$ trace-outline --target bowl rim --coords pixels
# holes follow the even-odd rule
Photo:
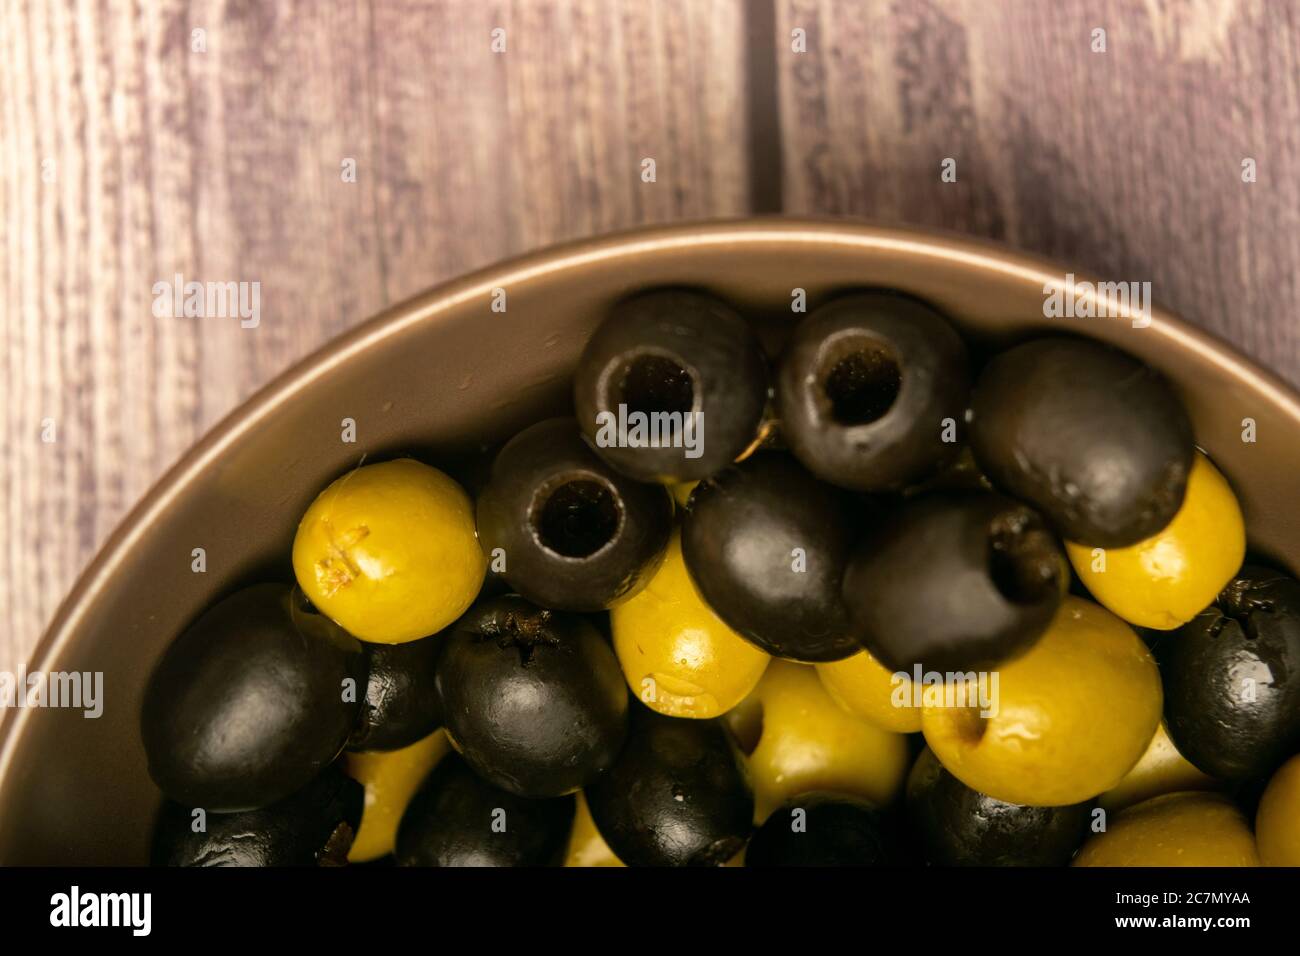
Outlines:
[[[266,416],[360,352],[419,323],[437,320],[466,302],[490,294],[492,289],[594,264],[701,246],[758,247],[768,245],[836,246],[868,254],[885,251],[934,260],[936,266],[955,263],[1044,285],[1060,285],[1068,271],[1076,283],[1093,282],[1093,290],[1076,293],[1096,301],[1096,274],[1063,267],[1060,261],[991,240],[942,230],[855,219],[775,216],[695,220],[626,229],[556,244],[496,262],[434,286],[386,308],[299,358],[226,414],[160,476],[118,522],[69,589],[24,665],[26,673],[43,672],[71,641],[90,605],[110,584],[140,536],[199,475]],[[1158,304],[1152,304],[1150,332],[1167,339],[1174,348],[1192,352],[1272,402],[1300,427],[1300,393],[1276,374],[1257,365],[1217,335],[1195,328]],[[0,712],[0,785],[6,779],[32,708],[6,708]]]

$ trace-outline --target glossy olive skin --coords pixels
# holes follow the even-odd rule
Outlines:
[[[1300,748],[1300,583],[1276,571],[1248,565],[1223,589],[1215,603],[1183,627],[1159,639],[1154,646],[1165,689],[1165,718],[1170,738],[1186,758],[1199,769],[1220,779],[1240,781],[1266,776]]]
[[[629,735],[622,754],[609,773],[584,791],[593,820],[612,851],[628,866],[721,866],[742,849],[752,829],[754,799],[743,757],[725,726],[716,720],[686,719],[664,716],[634,704]]]
[[[573,795],[547,799],[528,799],[500,790],[478,776],[459,755],[452,753],[441,759],[409,804],[398,829],[394,856],[398,866],[471,867],[554,866],[563,860],[577,805]]]
[[[875,805],[859,797],[828,791],[814,791],[794,797],[773,812],[752,837],[745,856],[745,867],[798,866],[886,866],[899,862],[887,818]]]
[[[535,603],[552,609],[591,612],[605,609],[637,592],[653,574],[663,556],[672,527],[673,501],[665,486],[634,481],[615,471],[592,452],[580,436],[574,419],[558,418],[536,423],[513,437],[496,456],[489,481],[477,503],[478,534],[491,568],[494,551],[501,548],[506,562],[504,576],[516,591]]]
[[[357,721],[360,695],[366,681],[365,659],[359,642],[309,606],[297,590],[281,584],[264,584],[241,590],[214,605],[172,643],[156,667],[145,690],[141,722],[150,775],[165,795],[179,803],[213,812],[230,812],[267,807],[303,787],[339,755]]]
[[[368,664],[368,679],[358,722],[348,742],[348,749],[354,751],[386,751],[400,749],[426,737],[442,724],[441,711],[435,687],[436,663],[441,647],[441,637],[435,636],[400,644],[363,644]]]
[[[929,863],[942,866],[1065,866],[1087,835],[1092,803],[1050,807],[1024,806],[1000,801],[967,787],[945,769],[927,747],[918,758],[909,777],[906,798],[907,815],[912,832],[916,834]]]
[[[599,455],[622,473],[642,481],[663,480],[689,481],[710,476],[733,461],[756,439],[767,398],[767,366],[761,347],[750,326],[732,308],[711,296],[692,291],[668,289],[642,294],[617,305],[589,340],[580,357],[574,379],[574,403],[580,428]],[[688,457],[681,447],[601,447],[598,415],[617,414],[620,403],[630,412],[698,412],[706,427],[698,447],[698,457]]]
[[[970,442],[979,464],[996,486],[1040,509],[1065,538],[1091,546],[1123,547],[1145,539],[1166,526],[1181,506],[1194,456],[1193,431],[1184,407],[1163,379],[1153,370],[1121,352],[1095,342],[1067,337],[1051,337],[1030,341],[998,355],[982,370],[973,392]]]
[[[816,480],[791,457],[776,452],[761,452],[701,483],[693,492],[682,523],[682,548],[689,572],[707,603],[736,631],[771,655],[809,662],[838,660],[855,653],[858,649],[839,587],[854,535],[849,496]]]
[[[798,326],[782,358],[777,378],[776,403],[784,436],[792,453],[819,478],[846,488],[867,491],[898,489],[936,473],[955,458],[961,446],[954,439],[964,422],[971,382],[965,345],[947,319],[922,302],[895,293],[873,292],[842,297],[820,308]]]
[[[360,823],[365,788],[332,765],[300,790],[267,808],[228,814],[206,813],[204,832],[194,833],[195,818],[192,809],[167,800],[161,809],[153,837],[151,860],[154,866],[206,867],[249,867],[343,865]]]
[[[444,636],[436,683],[445,714],[446,729],[469,765],[493,785],[525,797],[554,797],[573,792],[593,782],[615,762],[627,733],[628,693],[615,653],[593,625],[581,616],[542,610],[513,594],[478,604]]]
[[[1030,646],[1051,622],[1064,594],[1068,578],[1064,555],[1057,541],[1034,509],[991,492],[952,492],[921,496],[908,500],[856,547],[843,580],[843,594],[859,640],[884,666],[910,674],[916,664],[924,670],[963,671],[1009,659]]]

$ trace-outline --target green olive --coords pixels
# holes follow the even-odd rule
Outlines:
[[[432,635],[454,621],[469,607],[481,587],[487,562],[477,540],[473,504],[461,486],[439,470],[408,458],[357,468],[333,482],[314,501],[301,520],[293,545],[293,567],[300,585],[313,604],[356,638],[381,643],[401,643]]]

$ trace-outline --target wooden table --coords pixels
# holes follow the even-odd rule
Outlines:
[[[3,0],[0,4],[0,399],[5,441],[0,487],[0,670],[19,667],[64,593],[106,534],[158,475],[226,412],[297,358],[385,305],[454,275],[547,243],[644,223],[778,211],[894,219],[999,238],[1115,279],[1151,280],[1156,298],[1300,384],[1300,6],[1291,0],[844,0],[544,0],[432,2],[385,0]],[[154,317],[153,286],[179,274],[187,281],[260,281],[262,321],[255,330],[221,319]],[[656,182],[642,183],[642,159],[655,159]],[[956,182],[941,182],[943,160],[955,159]],[[504,28],[504,52],[492,50],[494,28]],[[1254,160],[1255,182],[1243,181],[1243,161]]]

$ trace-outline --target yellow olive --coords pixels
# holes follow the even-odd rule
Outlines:
[[[1183,757],[1170,739],[1162,721],[1157,729],[1141,758],[1119,783],[1101,795],[1097,803],[1109,813],[1163,794],[1182,791],[1211,790],[1220,786],[1218,781],[1198,769]]]
[[[904,674],[895,685],[895,674],[864,650],[845,659],[815,665],[816,672],[827,692],[839,705],[858,718],[895,733],[913,733],[921,730],[921,708],[913,705],[913,682]]]
[[[1080,578],[1099,603],[1132,624],[1155,629],[1168,630],[1180,627],[1211,603],[1240,567],[1245,553],[1246,538],[1242,513],[1233,491],[1221,473],[1198,451],[1190,472],[1184,502],[1166,528],[1128,547],[1097,549],[1085,544],[1066,542],[1067,555]]]
[[[576,794],[577,802],[576,813],[564,867],[623,867],[624,865],[617,857],[597,830],[584,794],[580,791]]]
[[[1296,755],[1277,770],[1266,788],[1258,806],[1255,823],[1255,832],[1260,858],[1265,866],[1300,867],[1300,755]]]
[[[855,717],[836,704],[821,684],[813,666],[775,659],[751,695],[729,720],[742,744],[754,743],[748,762],[755,793],[755,821],[761,824],[773,810],[793,796],[815,790],[837,791],[864,797],[883,807],[900,793],[908,771],[909,756],[906,738]]]
[[[682,556],[680,531],[674,531],[663,563],[645,588],[610,612],[614,646],[628,684],[641,701],[654,710],[673,717],[711,718],[721,715],[743,700],[759,681],[771,658],[728,627],[702,599],[690,578]]]
[[[336,480],[319,495],[301,519],[293,545],[293,566],[299,585],[315,606],[354,636],[367,641],[396,644],[414,640],[436,633],[459,617],[475,599],[483,580],[487,562],[477,541],[472,501],[461,487],[441,471],[408,458],[358,468]]]
[[[345,756],[346,773],[365,786],[364,807],[360,827],[348,855],[349,862],[365,862],[377,859],[393,852],[397,830],[406,807],[428,774],[449,749],[446,735],[441,729],[413,744],[395,751],[350,753]]]
[[[1092,835],[1073,860],[1073,866],[1156,867],[1172,866],[1191,867],[1221,866],[1226,867],[1259,866],[1259,859],[1250,827],[1238,807],[1221,793],[1180,792],[1161,795],[1118,812],[1108,819],[1106,831]]]
[[[1161,717],[1162,695],[1159,673],[1152,654],[1129,626],[1099,606],[1068,595],[1046,632],[1027,652],[987,674],[988,708],[982,707],[973,690],[923,707],[922,727],[927,743],[946,769],[969,787],[1005,802],[1041,806],[1066,805],[1086,801],[1116,785],[1143,755]]]

